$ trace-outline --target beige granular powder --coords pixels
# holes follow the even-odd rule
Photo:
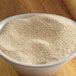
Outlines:
[[[76,39],[76,27],[74,23],[74,22],[71,21],[67,19],[61,17],[50,15],[35,15],[37,16],[28,17],[30,18],[17,19],[12,21],[5,25],[4,29],[3,29],[1,34],[0,35],[0,48],[4,50],[2,51],[7,54],[9,56],[19,61],[32,64],[43,64],[53,62],[63,58],[64,57],[68,56],[70,54],[74,51],[75,51]]]

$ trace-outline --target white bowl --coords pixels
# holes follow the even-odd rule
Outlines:
[[[21,62],[15,60],[4,53],[3,54],[2,50],[0,50],[0,55],[7,60],[13,65],[16,70],[17,71],[24,76],[28,75],[29,76],[50,76],[55,74],[56,72],[57,74],[58,69],[67,62],[69,61],[76,56],[76,52],[71,53],[71,54],[63,59],[60,60],[56,62],[53,62],[45,64],[36,65],[32,64],[28,64]],[[39,14],[41,14],[41,13],[33,13],[31,14],[22,14],[14,16],[9,17],[5,19],[0,22],[0,30],[1,32],[3,25],[4,27],[6,23],[7,24],[9,21],[20,18],[25,18],[33,16]],[[50,17],[50,15],[54,16],[67,20],[69,22],[73,23],[75,22],[70,19],[60,16],[52,14],[43,14],[43,12],[42,15],[49,15]]]

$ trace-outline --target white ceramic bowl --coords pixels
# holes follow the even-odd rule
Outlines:
[[[56,62],[52,62],[48,64],[49,63],[45,64],[37,65],[32,64],[28,64],[17,61],[10,57],[4,53],[3,54],[2,50],[0,50],[0,56],[1,56],[10,62],[18,72],[24,76],[28,75],[29,76],[50,76],[55,74],[56,72],[57,74],[58,69],[67,62],[69,61],[76,56],[76,52],[71,53],[71,54],[63,59]],[[1,32],[3,25],[4,27],[6,23],[7,24],[9,21],[20,18],[25,18],[30,17],[34,15],[40,14],[42,13],[34,13],[30,14],[23,14],[9,17],[5,19],[0,22],[0,30]],[[45,15],[50,15],[54,16],[67,20],[69,22],[73,23],[75,22],[67,18],[60,16],[52,14],[42,14]]]

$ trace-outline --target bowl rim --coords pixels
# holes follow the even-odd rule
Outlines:
[[[37,68],[42,68],[49,67],[58,66],[56,65],[64,64],[66,62],[70,60],[75,56],[76,56],[76,51],[72,53],[66,57],[64,57],[64,58],[59,60],[55,62],[52,62],[44,64],[29,64],[18,61],[14,59],[2,52],[2,49],[0,49],[0,53],[1,57],[2,57],[14,64],[19,65],[26,67]],[[6,24],[12,20],[16,19],[29,17],[39,14],[47,15],[51,15],[61,17],[69,20],[70,21],[74,22],[74,21],[70,19],[59,15],[53,14],[39,13],[29,13],[27,14],[21,14],[12,16],[5,19],[0,22],[0,25],[5,25]]]

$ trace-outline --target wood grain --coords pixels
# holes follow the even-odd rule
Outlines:
[[[51,13],[65,16],[71,18],[73,17],[71,15],[70,17],[69,11],[68,13],[66,6],[65,8],[64,4],[62,0],[55,0],[57,1],[51,0],[46,0],[48,1],[44,0],[0,0],[0,20],[1,20],[7,17],[18,14],[27,13],[39,13],[37,12],[44,13]]]
[[[0,76],[18,76],[18,75],[15,70],[11,65],[11,63],[10,65],[7,61],[0,57]]]
[[[29,13],[48,13],[60,15],[70,18],[74,20],[76,20],[76,0],[0,0],[0,20],[4,20],[3,19],[8,17],[11,16],[18,14]],[[73,60],[64,65],[65,66],[61,68],[58,74],[54,75],[57,76],[76,76],[76,58],[73,59]],[[11,70],[11,68],[12,69],[12,65],[10,69],[10,67],[10,64],[1,58],[0,59],[0,66],[1,64],[0,71],[0,76],[17,76],[17,74],[14,70]],[[10,70],[12,71],[10,73]],[[7,71],[6,69],[7,67]],[[2,64],[4,65],[1,65]]]
[[[64,0],[66,6],[69,11],[69,12],[71,15],[71,17],[72,15],[75,21],[76,19],[76,0]]]

